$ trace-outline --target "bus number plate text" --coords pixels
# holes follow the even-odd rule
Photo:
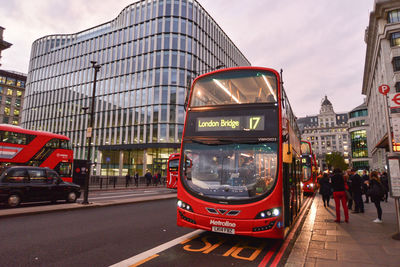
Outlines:
[[[235,229],[222,227],[214,226],[212,226],[212,231],[215,232],[230,234],[235,234]]]

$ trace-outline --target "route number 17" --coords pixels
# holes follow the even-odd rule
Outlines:
[[[256,130],[261,118],[262,117],[250,117],[250,130]]]

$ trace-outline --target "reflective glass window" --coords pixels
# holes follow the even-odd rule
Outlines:
[[[191,163],[182,167],[182,183],[194,193],[210,199],[227,201],[234,200],[248,200],[270,192],[277,178],[277,155],[278,147],[276,143],[249,144],[229,144],[211,145],[192,143],[185,143],[183,149],[185,162]]]

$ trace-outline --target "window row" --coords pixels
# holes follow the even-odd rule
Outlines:
[[[15,86],[23,88],[25,88],[25,81],[20,80],[13,78],[2,76],[0,74],[0,84],[3,84],[11,86]]]
[[[164,86],[160,87],[154,87],[107,94],[96,95],[95,104],[95,110],[109,110],[158,104],[173,104],[184,105],[186,90],[184,87]],[[46,110],[55,105],[58,107],[58,112],[54,116],[77,114],[81,114],[84,108],[89,106],[90,95],[87,91],[83,91],[82,88],[75,88],[75,91],[71,90],[59,90],[26,96],[25,100],[26,104],[24,108],[27,110],[32,109],[33,112],[39,112],[43,106]],[[54,113],[46,112],[47,116]],[[63,112],[64,109],[68,112]]]

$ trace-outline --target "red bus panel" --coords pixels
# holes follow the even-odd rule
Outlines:
[[[170,155],[168,160],[167,167],[167,188],[176,189],[177,187],[178,174],[179,166],[180,153],[175,153]]]

